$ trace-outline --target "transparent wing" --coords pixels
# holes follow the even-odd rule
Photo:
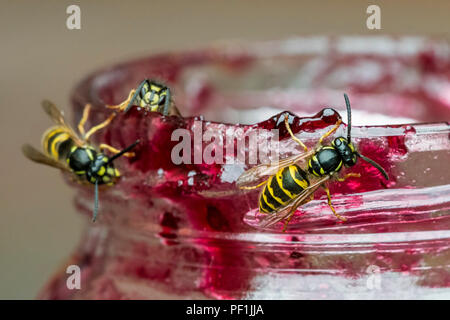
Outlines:
[[[237,180],[236,185],[241,188],[244,187],[248,187],[249,185],[256,184],[264,177],[273,175],[278,172],[279,169],[293,164],[302,160],[314,154],[314,150],[312,150],[307,152],[285,158],[277,162],[272,163],[268,164],[262,164],[254,167],[244,172],[240,176]]]
[[[55,123],[64,127],[68,129],[69,133],[75,142],[78,146],[82,146],[84,144],[83,140],[81,140],[72,128],[66,122],[62,113],[51,101],[47,100],[43,100],[42,102],[42,106],[44,110],[47,114]]]
[[[63,163],[49,157],[39,151],[30,145],[26,144],[22,146],[22,151],[25,156],[29,159],[35,162],[53,167],[66,171],[70,172],[70,169]]]
[[[314,183],[307,188],[295,198],[284,207],[275,212],[267,214],[267,216],[257,225],[262,228],[271,226],[285,219],[290,217],[295,212],[297,208],[301,205],[324,183],[329,180],[331,176],[325,176]]]

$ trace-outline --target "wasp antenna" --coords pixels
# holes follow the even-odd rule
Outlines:
[[[344,97],[346,104],[348,121],[347,134],[347,139],[350,144],[351,140],[351,108],[349,99],[346,93],[344,93]]]
[[[121,151],[110,158],[109,159],[108,163],[110,163],[114,161],[116,159],[132,149],[138,144],[140,143],[140,140],[138,139],[132,144]]]
[[[386,180],[389,180],[389,178],[385,170],[377,163],[373,160],[359,153],[357,153],[358,156],[364,160],[369,163],[374,167],[383,175]]]
[[[130,100],[127,106],[124,111],[125,114],[131,107],[132,107],[135,100],[138,95],[147,81],[147,79],[141,82],[141,83],[136,90],[134,94]]]
[[[95,222],[98,214],[98,183],[98,179],[95,184],[94,202],[94,208],[93,217],[92,221]]]

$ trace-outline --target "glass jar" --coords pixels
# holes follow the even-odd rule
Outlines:
[[[71,97],[77,121],[87,101],[93,104],[92,124],[101,121],[112,111],[104,106],[119,103],[145,78],[161,80],[172,89],[174,100],[184,117],[166,117],[134,107],[126,114],[120,113],[108,127],[93,137],[93,141],[124,147],[140,139],[135,158],[115,161],[123,176],[115,186],[101,190],[99,220],[95,223],[88,222],[78,248],[67,264],[80,266],[81,290],[68,290],[66,267],[59,270],[38,297],[44,299],[364,299],[450,298],[450,125],[445,120],[450,118],[450,58],[448,42],[415,37],[306,37],[279,41],[248,44],[233,42],[195,51],[157,55],[123,64],[97,72],[80,83]],[[259,190],[244,192],[235,186],[236,178],[250,166],[248,157],[241,161],[237,154],[223,156],[224,163],[173,163],[174,130],[184,129],[191,140],[192,158],[208,146],[201,136],[209,130],[217,133],[222,143],[251,130],[269,134],[274,129],[280,129],[280,158],[303,152],[284,129],[284,111],[291,111],[289,119],[294,133],[310,147],[341,117],[345,124],[343,92],[348,94],[352,103],[353,119],[352,138],[359,151],[383,165],[391,180],[385,181],[374,168],[362,161],[347,171],[360,173],[362,178],[329,182],[334,207],[348,221],[341,223],[330,213],[324,192],[316,191],[314,200],[300,207],[284,233],[282,222],[267,228],[257,227],[262,215],[257,214]],[[73,185],[79,190],[74,202],[80,213],[91,216],[94,192],[85,186]],[[335,134],[345,135],[347,125],[342,125]]]

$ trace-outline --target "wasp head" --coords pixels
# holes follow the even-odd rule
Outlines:
[[[101,153],[98,153],[93,161],[89,165],[86,171],[86,177],[89,182],[93,184],[106,184],[110,185],[114,183],[114,180],[120,176],[120,174],[108,157]]]
[[[336,149],[340,156],[345,166],[352,166],[356,164],[358,154],[353,144],[343,137],[337,137],[332,143],[333,147]]]

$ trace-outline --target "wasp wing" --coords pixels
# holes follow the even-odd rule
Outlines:
[[[61,125],[66,126],[65,120],[63,115],[61,111],[55,106],[55,104],[48,100],[43,100],[41,104],[44,110],[55,123]]]
[[[248,187],[249,185],[256,184],[264,177],[273,175],[279,171],[279,169],[293,164],[302,160],[314,154],[314,150],[312,150],[307,152],[285,158],[279,161],[268,164],[262,164],[254,167],[246,171],[240,175],[235,184],[240,188]]]
[[[22,151],[25,156],[29,159],[35,162],[53,167],[66,171],[70,172],[70,170],[65,164],[47,156],[28,144],[26,144],[22,146]]]
[[[267,215],[267,217],[262,220],[258,225],[258,226],[263,228],[271,226],[285,219],[290,218],[295,212],[298,207],[306,202],[311,195],[322,185],[328,180],[329,180],[331,176],[327,175],[314,183],[307,188],[295,198],[285,206],[274,212]]]
[[[57,124],[66,128],[69,132],[74,141],[78,146],[82,146],[84,143],[82,139],[80,139],[73,129],[66,122],[62,112],[57,108],[55,104],[48,100],[43,100],[42,102],[42,106],[44,110],[51,119]]]

